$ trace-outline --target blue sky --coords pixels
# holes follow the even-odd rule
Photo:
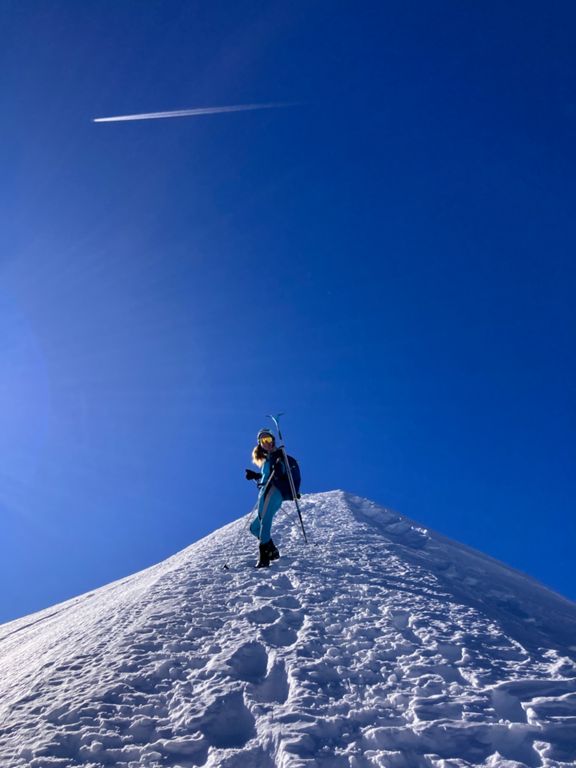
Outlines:
[[[0,240],[0,504],[2,537],[0,621],[14,618],[149,566],[249,510],[256,490],[243,477],[256,433],[270,412],[285,411],[286,444],[301,461],[305,491],[343,489],[366,496],[523,570],[563,594],[576,599],[574,578],[576,273],[573,213],[575,196],[576,62],[572,36],[576,14],[572,3],[346,2],[69,2],[6,2],[0,8],[3,43],[0,53],[0,202],[4,216]],[[298,102],[286,109],[134,123],[94,124],[91,119],[109,115],[272,101]]]

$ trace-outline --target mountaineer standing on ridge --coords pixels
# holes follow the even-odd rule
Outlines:
[[[271,527],[273,518],[283,502],[283,495],[279,487],[286,478],[286,472],[281,449],[276,449],[275,438],[271,431],[265,428],[260,430],[257,436],[257,444],[252,452],[253,463],[260,468],[261,472],[255,472],[250,469],[246,469],[246,479],[251,480],[257,480],[259,489],[258,506],[258,514],[250,526],[250,532],[259,539],[259,559],[256,567],[268,567],[271,561],[279,558],[279,552],[271,538]]]
[[[257,480],[260,491],[258,495],[258,513],[250,526],[250,531],[260,542],[260,555],[256,568],[267,568],[272,560],[278,560],[280,553],[272,540],[270,533],[274,516],[279,509],[286,495],[288,480],[281,449],[276,447],[276,439],[269,429],[261,429],[257,437],[257,444],[252,453],[252,460],[261,471],[257,473],[250,469],[246,469],[246,480]]]
[[[260,473],[246,468],[246,480],[256,480],[259,488],[258,505],[258,514],[250,526],[251,533],[259,539],[259,558],[256,568],[269,567],[270,561],[279,559],[280,553],[271,538],[271,527],[273,518],[284,500],[294,501],[306,543],[308,543],[298,502],[300,495],[301,473],[298,463],[294,457],[287,454],[283,443],[279,423],[280,414],[275,417],[270,417],[275,423],[280,441],[280,445],[276,447],[276,440],[273,432],[266,428],[261,429],[257,436],[257,444],[252,453],[253,463],[260,468]]]

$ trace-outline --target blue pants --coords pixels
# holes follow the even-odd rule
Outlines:
[[[258,514],[250,526],[250,532],[260,540],[260,543],[267,543],[271,537],[271,528],[273,517],[279,509],[283,501],[281,493],[275,486],[271,486],[266,494],[261,494],[258,500]]]

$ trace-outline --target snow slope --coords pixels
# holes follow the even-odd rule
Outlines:
[[[312,543],[305,547],[290,503],[279,513],[274,533],[283,557],[269,569],[254,570],[255,544],[244,531],[245,520],[236,521],[159,565],[81,597],[0,627],[0,767],[119,766],[219,766],[223,768],[373,768],[422,768],[544,766],[576,766],[576,605],[498,562],[422,528],[399,515],[367,501],[338,491],[304,497],[301,505]],[[228,571],[221,568],[239,533],[242,541]]]

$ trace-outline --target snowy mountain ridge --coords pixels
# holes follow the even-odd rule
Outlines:
[[[273,533],[283,557],[269,569],[254,570],[255,545],[240,518],[158,565],[87,594],[0,627],[0,767],[5,768],[143,767],[278,768],[463,768],[467,766],[563,768],[576,765],[576,605],[499,562],[423,528],[396,513],[340,491],[305,496],[301,504],[311,543],[305,546],[290,502],[278,514]],[[241,541],[227,571],[222,568],[237,538]]]

